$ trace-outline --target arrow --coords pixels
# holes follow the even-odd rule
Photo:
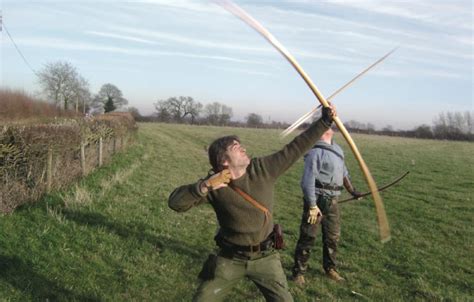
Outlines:
[[[384,60],[395,51],[400,47],[396,47],[389,52],[371,65],[365,69],[348,82],[343,86],[337,90],[327,98],[327,102],[331,100],[338,94],[353,83],[362,76],[374,67],[380,63]],[[320,105],[312,110],[301,117],[290,126],[281,133],[281,136],[284,137],[288,135],[296,129],[313,115],[321,106]]]

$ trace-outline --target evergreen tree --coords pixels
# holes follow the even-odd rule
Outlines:
[[[104,109],[105,113],[114,111],[116,108],[115,104],[114,103],[112,98],[108,98],[108,99],[105,104],[104,107]]]

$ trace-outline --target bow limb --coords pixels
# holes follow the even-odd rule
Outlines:
[[[257,21],[242,9],[235,4],[228,0],[217,0],[216,2],[233,14],[238,17],[258,32],[280,52],[296,70],[307,84],[317,98],[321,105],[325,107],[330,105],[306,73],[301,67],[296,60],[280,42]],[[380,236],[383,243],[390,240],[390,230],[382,199],[381,198],[374,180],[370,172],[357,147],[339,117],[335,116],[333,120],[348,143],[356,158],[367,182],[373,197],[374,202],[375,204]]]
[[[377,189],[380,192],[396,184],[404,178],[409,174],[409,171],[406,172],[391,182]],[[347,202],[353,200],[361,198],[367,196],[371,194],[370,190],[369,192],[365,192],[360,194],[357,198],[355,197],[351,197],[338,201],[339,204]]]
[[[381,241],[384,243],[389,241],[391,237],[390,230],[382,199],[379,193],[375,182],[369,170],[358,149],[339,117],[335,116],[334,121],[348,143],[356,158],[367,182],[369,186],[375,205]]]

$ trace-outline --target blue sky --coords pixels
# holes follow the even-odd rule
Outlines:
[[[233,107],[234,119],[242,119],[250,112],[261,114],[264,119],[291,122],[314,107],[317,101],[298,74],[268,42],[241,21],[211,1],[120,1],[98,0],[93,1],[3,0],[1,12],[5,26],[34,70],[40,70],[47,62],[69,61],[89,83],[92,92],[96,93],[102,84],[112,83],[121,89],[130,106],[138,108],[143,115],[154,111],[153,102],[173,96],[191,96],[203,104],[218,102]],[[431,125],[433,118],[443,111],[473,111],[473,9],[471,0],[361,1],[302,1],[235,1],[266,27],[295,57],[322,93],[327,96],[393,48],[401,46],[395,53],[333,100],[343,121],[355,120],[373,124],[378,128],[390,125],[397,129],[408,129],[424,123]],[[17,52],[3,29],[2,31],[0,84],[4,87],[22,89],[33,94],[40,90],[36,77]]]

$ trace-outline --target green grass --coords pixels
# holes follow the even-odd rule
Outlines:
[[[174,188],[181,184],[193,182],[205,175],[209,167],[204,147],[220,135],[236,134],[240,136],[249,153],[255,156],[265,155],[277,150],[289,140],[280,140],[276,130],[245,129],[155,124],[141,124],[137,144],[117,156],[107,165],[75,184],[67,191],[55,192],[34,205],[24,206],[12,214],[0,216],[0,301],[38,301],[190,301],[197,285],[196,277],[206,256],[214,250],[213,236],[218,226],[211,206],[204,205],[178,215],[167,207],[167,197]],[[472,301],[474,297],[473,230],[474,144],[467,143],[356,135],[354,139],[378,184],[382,185],[407,170],[411,172],[407,178],[382,194],[392,231],[392,240],[386,244],[379,243],[374,206],[370,199],[342,205],[342,234],[339,256],[339,271],[348,280],[340,285],[324,278],[321,266],[321,244],[318,240],[311,259],[307,287],[302,289],[289,282],[291,291],[296,301],[340,300],[347,301]],[[301,212],[302,196],[299,184],[303,165],[301,160],[277,182],[275,217],[284,227],[287,248],[281,253],[284,268],[289,276]],[[257,288],[244,280],[234,290],[227,301],[264,301]],[[346,151],[348,168],[359,191],[367,190],[362,176],[342,137],[336,136],[337,140]]]

